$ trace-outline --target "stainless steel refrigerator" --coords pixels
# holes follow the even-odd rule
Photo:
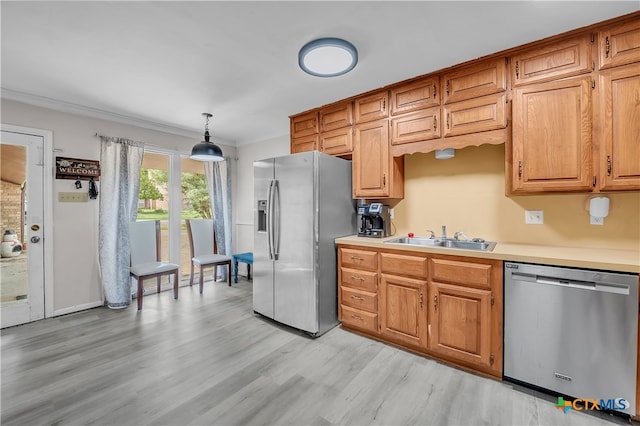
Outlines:
[[[254,311],[276,321],[306,332],[313,336],[318,336],[337,325],[337,274],[335,238],[356,233],[356,215],[355,204],[351,194],[351,162],[315,151],[301,153],[254,162],[254,244],[253,307]]]

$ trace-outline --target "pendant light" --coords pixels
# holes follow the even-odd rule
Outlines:
[[[210,136],[208,127],[210,118],[213,115],[209,113],[202,113],[206,120],[204,136],[204,140],[194,146],[192,150],[190,158],[194,160],[212,162],[223,161],[224,159],[222,151],[217,145],[210,141]]]

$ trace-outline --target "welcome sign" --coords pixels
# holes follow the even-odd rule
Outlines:
[[[99,161],[68,158],[64,157],[56,157],[56,179],[90,180],[92,177],[94,181],[99,181],[100,171]]]

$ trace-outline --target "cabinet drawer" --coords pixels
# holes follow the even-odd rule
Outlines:
[[[513,86],[557,79],[590,72],[593,64],[590,44],[588,36],[584,36],[556,43],[540,48],[535,48],[512,57],[512,78]]]
[[[443,134],[445,137],[450,136],[455,136],[505,128],[506,126],[507,115],[506,92],[494,94],[473,99],[445,105],[443,109],[444,129]]]
[[[295,138],[291,139],[291,152],[292,154],[301,152],[312,151],[317,149],[318,141],[318,135],[312,135],[303,137]]]
[[[381,272],[386,273],[400,275],[408,275],[427,279],[427,266],[428,262],[426,257],[414,256],[401,254],[387,253],[381,253]]]
[[[474,98],[506,90],[506,68],[505,59],[499,58],[492,61],[482,63],[446,74],[443,78],[443,96],[445,104]]]
[[[640,19],[636,21],[614,27],[599,33],[600,68],[606,68],[638,62],[640,61]]]
[[[344,325],[351,327],[359,328],[376,334],[378,330],[378,315],[373,313],[351,308],[341,304],[341,317],[340,319]]]
[[[435,76],[415,82],[391,89],[391,114],[395,115],[439,105],[439,97],[437,92],[439,83],[439,78]]]
[[[348,102],[335,105],[321,109],[319,113],[320,121],[320,131],[325,132],[331,130],[349,126],[353,124],[353,108],[351,102]]]
[[[396,145],[420,141],[428,140],[440,137],[439,117],[440,113],[440,108],[436,107],[406,114],[396,117],[391,120],[391,144]]]
[[[342,248],[340,249],[341,259],[341,267],[347,267],[377,271],[377,252],[364,250]]]
[[[340,292],[342,304],[358,309],[365,310],[376,314],[378,309],[377,293],[366,292],[343,286],[341,286]]]
[[[354,102],[354,107],[355,123],[362,123],[388,117],[388,93],[386,91],[356,99]]]
[[[492,265],[488,264],[433,258],[431,261],[431,281],[455,283],[470,286],[490,289],[492,282],[491,278],[492,270]]]
[[[291,118],[290,123],[290,129],[291,137],[295,138],[317,134],[319,130],[318,121],[318,111],[314,111],[309,113],[305,113]]]
[[[376,272],[345,268],[341,268],[341,284],[369,291],[376,292],[377,290],[377,274]]]
[[[321,151],[327,154],[332,155],[346,154],[352,152],[352,140],[353,130],[350,126],[346,128],[343,128],[321,133],[320,138],[320,145]]]

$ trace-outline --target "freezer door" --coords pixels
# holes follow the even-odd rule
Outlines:
[[[318,332],[317,309],[317,283],[315,275],[315,257],[317,246],[316,201],[317,191],[314,184],[314,168],[315,156],[313,151],[299,154],[275,158],[275,175],[277,183],[277,194],[275,198],[279,200],[279,205],[274,210],[276,214],[274,228],[277,232],[274,243],[278,258],[274,263],[275,275],[274,284],[275,320],[293,327],[312,333]]]
[[[269,214],[270,209],[269,200],[271,195],[270,190],[274,181],[274,159],[254,161],[254,252],[253,275],[253,307],[254,311],[270,318],[274,318],[273,262],[270,258],[269,239],[268,231],[270,227],[268,225],[271,218]]]

